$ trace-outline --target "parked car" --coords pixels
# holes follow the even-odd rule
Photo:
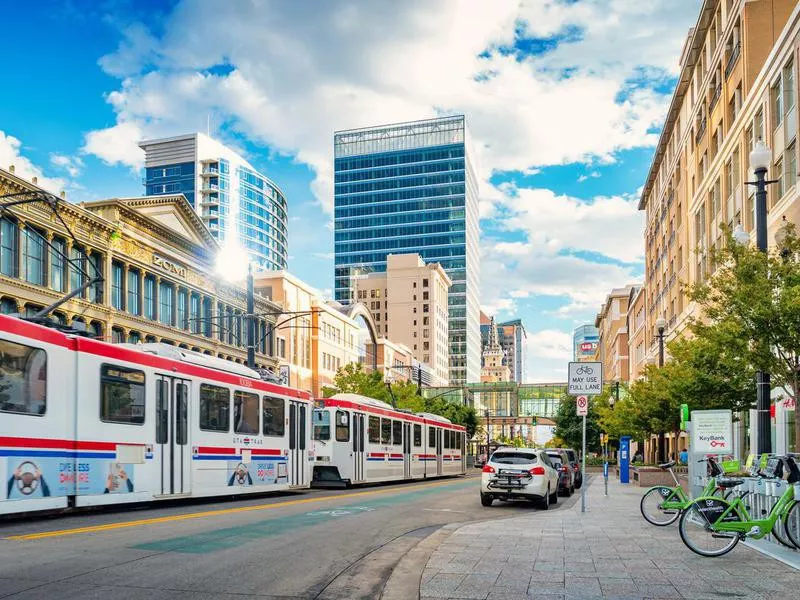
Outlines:
[[[583,475],[581,470],[581,466],[580,462],[578,458],[578,453],[573,449],[566,448],[568,449],[563,449],[567,454],[574,473],[574,485],[575,489],[580,489],[582,485],[583,481],[582,482]]]
[[[520,499],[536,502],[544,510],[548,509],[551,503],[555,504],[558,499],[558,488],[559,474],[553,466],[550,458],[543,449],[502,447],[495,451],[484,466],[482,473],[480,495],[482,506],[490,506],[495,498],[505,500]]]
[[[573,468],[566,451],[562,449],[547,449],[547,453],[553,466],[559,472],[558,492],[565,496],[569,496],[573,494],[575,489],[575,476]]]

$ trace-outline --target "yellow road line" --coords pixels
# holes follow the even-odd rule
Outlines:
[[[399,490],[396,488],[388,489],[353,492],[341,495],[313,497],[274,503],[213,510],[201,512],[144,519],[69,529],[11,536],[3,538],[9,540],[36,540],[48,538],[106,531],[161,523],[181,521],[230,514],[264,510],[289,506],[332,500],[344,499],[372,495],[383,494]],[[413,490],[448,485],[455,482],[452,481],[413,486]],[[465,481],[460,478],[457,482]]]

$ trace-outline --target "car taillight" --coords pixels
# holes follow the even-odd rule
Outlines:
[[[568,467],[561,467],[560,470],[564,472],[568,472]]]
[[[532,475],[544,475],[545,471],[544,467],[540,466],[537,466],[530,469],[529,472]]]
[[[487,473],[495,473],[495,469],[491,466],[487,464],[483,466],[482,472]]]

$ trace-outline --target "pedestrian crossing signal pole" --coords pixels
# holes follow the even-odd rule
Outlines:
[[[586,512],[586,487],[585,483],[586,465],[586,414],[584,414],[582,418],[582,476],[584,479],[581,486],[581,511],[582,513]]]

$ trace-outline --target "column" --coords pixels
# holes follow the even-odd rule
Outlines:
[[[104,280],[102,285],[103,291],[103,300],[102,304],[108,307],[112,307],[111,293],[111,289],[113,282],[112,259],[111,252],[107,251],[105,255],[104,268],[103,276]]]
[[[125,262],[121,262],[122,268],[122,280],[121,284],[122,304],[122,310],[124,311],[128,310],[128,281],[129,263]],[[127,336],[126,339],[127,342]]]
[[[45,235],[46,245],[44,250],[43,269],[43,275],[44,287],[51,288],[51,275],[52,253],[53,253],[52,246],[54,236],[53,231],[47,230]]]
[[[160,285],[162,280],[161,276],[156,275],[155,278],[154,292],[153,296],[154,300],[154,310],[153,321],[159,322],[160,314]]]
[[[145,274],[143,269],[139,269],[138,273],[139,277],[139,286],[137,298],[138,309],[137,313],[141,316],[144,316],[144,290]]]
[[[17,223],[18,228],[17,253],[14,276],[21,279],[24,279],[24,253],[26,232],[25,230],[26,226],[24,222],[19,219]]]

